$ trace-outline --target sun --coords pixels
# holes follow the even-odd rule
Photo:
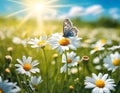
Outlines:
[[[34,17],[38,18],[38,16],[43,16],[43,14],[46,14],[45,11],[49,12],[49,10],[48,10],[48,6],[51,6],[51,4],[46,4],[45,2],[38,2],[38,1],[28,1],[23,3],[25,3],[25,7],[27,9],[28,14],[31,14],[31,16],[34,16]],[[26,4],[27,3],[27,4]],[[50,9],[50,8],[49,8]],[[31,13],[32,13],[32,14]]]
[[[44,5],[40,3],[37,3],[33,5],[33,9],[37,12],[43,11],[45,6]]]

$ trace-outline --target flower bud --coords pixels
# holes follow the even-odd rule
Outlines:
[[[54,56],[53,57],[54,59],[58,58],[58,54],[56,53],[52,55]]]
[[[8,47],[7,50],[9,52],[13,51],[13,48],[12,47]]]
[[[70,90],[74,90],[74,86],[72,85],[70,85],[69,88]]]
[[[10,73],[11,72],[9,68],[6,68],[5,71],[6,73]]]
[[[88,63],[89,61],[89,57],[87,56],[83,56],[82,59],[83,63]]]
[[[5,58],[5,60],[9,65],[12,61],[12,57],[10,55],[6,55]]]

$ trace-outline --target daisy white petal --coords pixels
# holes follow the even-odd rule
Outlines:
[[[37,48],[38,49],[43,47],[46,46],[47,42],[47,36],[41,36],[40,38],[36,38],[32,39],[29,41],[28,42],[29,45],[30,43],[32,48]]]
[[[21,74],[25,74],[29,76],[30,76],[31,73],[35,73],[41,71],[39,69],[34,66],[36,66],[40,63],[36,62],[38,61],[36,60],[32,62],[32,57],[25,58],[27,57],[23,56],[22,59],[22,61],[19,59],[16,60],[21,64],[15,64],[16,68],[17,67],[16,71]]]
[[[76,37],[63,37],[63,35],[56,33],[57,34],[52,34],[52,36],[48,39],[48,43],[51,45],[52,49],[57,49],[57,51],[59,51],[61,55],[64,51],[71,49],[76,50],[80,45],[80,38]]]
[[[96,85],[92,83],[85,83],[88,84],[84,87],[87,88],[92,88],[96,87]]]
[[[120,67],[120,54],[118,52],[114,52],[116,53],[108,55],[104,58],[103,63],[104,61],[104,67],[108,69],[108,71],[111,70],[113,72],[118,68]]]
[[[92,93],[100,93],[98,91],[99,89],[100,88],[96,87],[92,90]]]
[[[85,88],[93,88],[92,93],[112,93],[109,91],[113,90],[114,92],[115,88],[114,87],[116,86],[114,80],[113,79],[109,79],[111,78],[107,75],[109,74],[104,74],[104,75],[100,73],[97,75],[93,73],[92,76],[92,78],[87,76],[85,82]],[[93,80],[94,78],[94,82]]]
[[[67,71],[65,70],[69,67],[76,66],[78,61],[80,60],[80,57],[75,55],[77,54],[75,53],[73,51],[69,53],[68,51],[65,56],[65,54],[62,55],[62,63],[63,63],[68,66],[64,66],[61,68],[61,72],[65,72]],[[64,70],[65,71],[63,71],[63,70]]]
[[[17,93],[21,90],[20,89],[17,85],[17,83],[8,82],[8,80],[2,80],[1,75],[0,78],[0,93]]]

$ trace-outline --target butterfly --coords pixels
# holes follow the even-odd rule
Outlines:
[[[63,36],[66,37],[72,37],[77,36],[78,30],[75,26],[74,28],[71,21],[69,20],[71,19],[65,19],[63,23]]]

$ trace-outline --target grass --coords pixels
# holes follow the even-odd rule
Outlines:
[[[55,22],[50,21],[44,23],[44,29],[38,31],[38,29],[35,23],[36,22],[28,22],[21,26],[18,25],[19,21],[9,19],[8,21],[4,21],[0,26],[0,70],[0,75],[3,79],[7,79],[12,82],[17,82],[18,86],[20,86],[21,90],[20,93],[26,93],[26,91],[28,91],[27,93],[32,93],[27,85],[27,81],[29,81],[29,77],[22,75],[18,74],[14,65],[15,64],[17,63],[16,58],[22,59],[22,55],[28,56],[26,57],[31,56],[34,60],[38,60],[39,64],[38,68],[40,69],[40,73],[34,74],[35,75],[39,76],[41,75],[43,81],[38,87],[35,93],[90,93],[92,89],[86,89],[84,88],[84,84],[85,76],[91,76],[91,73],[96,73],[96,74],[100,72],[103,73],[109,73],[109,74],[115,81],[116,85],[119,84],[120,80],[119,72],[118,70],[113,73],[110,72],[106,70],[103,66],[103,60],[102,58],[99,64],[103,67],[102,68],[101,70],[97,70],[94,68],[96,64],[93,64],[93,59],[98,56],[103,54],[106,53],[105,56],[110,53],[113,53],[117,51],[120,53],[120,50],[108,51],[107,48],[112,46],[114,45],[118,45],[120,41],[120,37],[119,28],[112,28],[98,27],[94,27],[94,28],[86,26],[82,27],[77,26],[79,30],[78,35],[79,36],[83,38],[81,42],[81,44],[85,43],[85,40],[89,39],[94,41],[92,43],[88,43],[89,46],[94,43],[101,39],[106,38],[104,39],[112,40],[113,44],[109,46],[106,46],[106,50],[105,50],[101,52],[97,52],[91,56],[90,51],[93,48],[81,46],[75,51],[80,58],[82,58],[82,56],[88,56],[90,60],[87,64],[83,64],[82,62],[75,68],[81,68],[78,73],[68,75],[67,79],[65,78],[66,74],[64,73],[60,73],[60,69],[62,65],[63,65],[61,60],[62,56],[55,50],[52,50],[48,44],[45,48],[48,65],[47,63],[48,75],[48,90],[50,91],[46,91],[46,65],[44,57],[42,50],[36,51],[36,49],[32,49],[29,45],[24,46],[21,44],[16,44],[12,42],[14,37],[18,37],[23,40],[27,40],[27,41],[34,37],[38,37],[42,34],[47,33],[48,37],[53,33],[59,32],[62,33],[62,22],[60,21],[53,21]],[[6,67],[7,62],[5,59],[6,54],[12,56],[12,60],[10,64],[10,66]],[[119,85],[118,87],[117,85],[116,90],[116,91],[111,93],[120,93]],[[12,53],[11,54],[8,50],[7,52],[8,47],[12,47],[13,49]],[[53,54],[54,54],[57,53],[59,58],[55,59],[53,58]],[[9,73],[5,72],[5,68],[9,68],[11,72]],[[25,80],[25,84],[21,82]],[[53,61],[57,62],[53,64],[52,65]],[[74,19],[73,22],[74,24]]]

